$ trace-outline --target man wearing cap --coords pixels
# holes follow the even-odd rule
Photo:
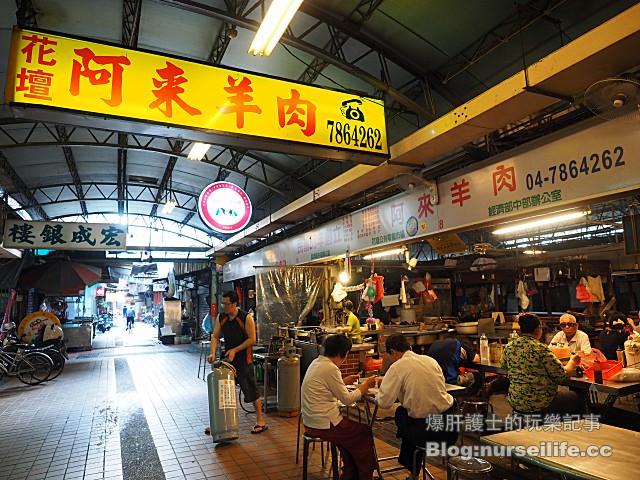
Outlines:
[[[581,352],[585,354],[590,354],[592,351],[588,335],[584,332],[578,329],[579,326],[575,316],[567,313],[561,316],[559,320],[560,330],[552,339],[550,344],[564,344],[568,346],[571,354],[575,354],[577,352]]]

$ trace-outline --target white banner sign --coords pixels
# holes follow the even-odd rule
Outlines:
[[[57,250],[126,250],[126,230],[119,225],[105,224],[59,222],[47,222],[16,220],[7,220],[5,225],[4,240],[4,247],[35,249],[39,248]]]
[[[347,250],[355,252],[403,241],[409,243],[417,238],[463,228],[470,228],[482,224],[497,224],[518,216],[538,214],[542,211],[559,209],[603,196],[621,193],[640,188],[640,123],[609,122],[597,125],[476,170],[456,175],[439,182],[440,203],[433,206],[428,189],[397,196],[340,218],[311,231],[291,238],[231,261],[224,265],[224,282],[254,275],[253,266],[296,265],[345,254]]]

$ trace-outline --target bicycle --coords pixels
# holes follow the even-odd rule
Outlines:
[[[44,341],[39,337],[34,340],[34,344],[22,344],[17,336],[15,324],[12,322],[5,326],[6,336],[2,350],[8,353],[15,353],[21,348],[29,353],[38,352],[45,354],[52,360],[52,367],[51,372],[47,380],[52,380],[58,377],[62,372],[68,358],[65,342],[61,338]]]
[[[0,349],[0,380],[4,375],[13,376],[17,376],[20,381],[28,385],[36,385],[49,379],[53,367],[53,363],[50,357],[43,353],[39,352],[25,352],[25,348],[17,348],[16,352],[8,352]]]

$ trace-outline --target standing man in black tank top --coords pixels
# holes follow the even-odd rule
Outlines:
[[[211,337],[211,353],[208,357],[209,364],[215,361],[218,341],[221,335],[225,338],[225,350],[223,357],[235,367],[237,372],[237,381],[245,398],[246,402],[253,403],[257,414],[256,423],[250,433],[257,434],[268,430],[262,409],[262,405],[254,375],[252,363],[252,347],[256,342],[256,332],[255,323],[252,315],[238,308],[238,295],[233,291],[223,292],[223,313],[218,314]],[[204,433],[209,433],[207,428]]]

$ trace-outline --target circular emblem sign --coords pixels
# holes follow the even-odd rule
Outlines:
[[[223,233],[232,233],[242,230],[248,223],[252,214],[252,206],[249,197],[243,189],[234,184],[222,181],[213,183],[204,188],[199,197],[198,206],[199,213],[204,223],[214,230]]]

